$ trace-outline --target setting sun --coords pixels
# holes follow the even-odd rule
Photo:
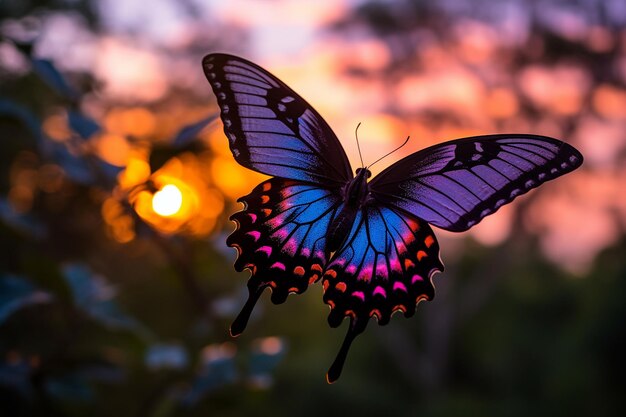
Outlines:
[[[179,211],[182,205],[182,194],[179,188],[173,184],[169,184],[164,186],[161,190],[155,193],[152,199],[152,209],[158,214],[165,217],[174,215]]]

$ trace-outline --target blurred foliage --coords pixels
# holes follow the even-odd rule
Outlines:
[[[245,278],[231,270],[233,253],[223,246],[228,214],[237,209],[234,200],[259,181],[254,175],[241,178],[230,157],[212,141],[226,142],[215,123],[216,108],[198,104],[192,92],[178,91],[151,105],[105,102],[94,74],[60,71],[56,62],[34,55],[35,39],[2,39],[20,52],[27,69],[2,79],[0,103],[0,414],[15,416],[107,416],[234,415],[315,416],[322,414],[454,416],[463,415],[619,415],[623,409],[626,306],[626,240],[621,229],[617,243],[601,252],[584,277],[573,277],[546,260],[535,235],[528,234],[520,222],[531,198],[520,202],[511,239],[488,249],[466,238],[444,274],[435,278],[438,296],[432,303],[421,304],[415,320],[395,320],[383,329],[373,324],[354,347],[341,381],[329,387],[322,377],[344,333],[327,329],[319,285],[276,308],[263,298],[245,335],[232,341],[225,332],[245,298]],[[486,1],[446,8],[433,1],[362,2],[328,29],[345,40],[363,32],[386,45],[390,60],[375,69],[346,59],[345,71],[356,79],[393,85],[427,65],[427,47],[459,48],[460,30],[474,27],[467,20],[497,22],[499,8]],[[522,78],[527,66],[583,65],[593,86],[605,85],[610,93],[625,86],[617,63],[623,58],[624,30],[605,2],[563,2],[560,11],[583,10],[602,34],[615,34],[611,43],[580,38],[556,29],[541,8],[547,1],[529,2],[532,33],[525,42],[503,45],[495,52],[512,79]],[[620,112],[597,103],[597,90],[590,88],[574,109],[550,102],[541,104],[523,91],[516,91],[520,117],[532,126],[549,121],[562,137],[576,131],[583,114],[613,120]],[[97,35],[99,18],[94,1],[39,1],[0,2],[2,16],[27,20],[55,9],[82,14]],[[423,121],[426,129],[472,126],[475,120],[449,109],[408,110],[383,99],[387,113]],[[491,60],[481,61],[477,50],[459,51],[460,63],[502,96],[499,83],[488,77]],[[160,215],[153,202],[166,185],[175,185],[183,200],[175,215]],[[489,113],[489,128],[511,129],[507,107],[495,107],[470,110]],[[442,239],[443,257],[446,261],[446,238]],[[239,31],[226,44],[241,39]]]

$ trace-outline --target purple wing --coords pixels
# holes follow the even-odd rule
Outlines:
[[[226,135],[229,140],[231,150],[236,161],[245,167],[268,175],[322,184],[332,187],[344,185],[353,176],[349,162],[339,141],[323,118],[303,99],[278,79],[260,67],[244,59],[224,54],[210,54],[203,59],[204,72],[217,98]]]
[[[237,229],[227,238],[227,245],[237,248],[238,256],[234,266],[237,271],[248,269],[253,273],[248,281],[249,299],[231,327],[231,334],[235,336],[243,331],[254,306],[266,286],[272,289],[272,302],[276,304],[284,302],[289,293],[303,293],[310,283],[317,281],[321,276],[327,261],[325,251],[325,234],[342,201],[336,194],[308,183],[278,178],[273,178],[260,184],[248,195],[238,200],[246,204],[244,209],[230,217],[237,223]]]
[[[345,317],[351,318],[348,331],[338,355],[327,375],[328,382],[334,382],[339,377],[350,346],[354,338],[365,329],[370,317],[375,317],[380,325],[387,324],[395,311],[401,311],[407,317],[413,316],[418,301],[433,299],[434,289],[431,280],[434,273],[444,269],[439,257],[439,246],[431,229],[427,223],[393,208],[368,205],[359,210],[346,242],[333,257],[323,273],[324,301],[332,307],[327,321],[333,327],[339,326]]]
[[[546,182],[574,170],[582,164],[583,157],[575,148],[559,140],[542,136],[519,134],[468,137],[435,145],[410,155],[394,164],[375,177],[370,183],[372,194],[381,204],[392,206],[414,215],[440,228],[456,232],[467,230],[482,219],[513,199]]]

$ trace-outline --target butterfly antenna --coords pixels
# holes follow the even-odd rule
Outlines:
[[[358,136],[358,130],[361,124],[361,122],[359,122],[356,127],[355,130],[355,134],[358,151],[361,162],[361,167],[364,167],[364,164],[361,152]]]
[[[386,157],[397,151],[407,144],[410,138],[410,136],[407,136],[406,140],[399,146],[378,159],[367,167],[368,169],[372,167],[372,166],[380,161]]]

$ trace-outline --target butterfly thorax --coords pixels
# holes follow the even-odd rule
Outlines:
[[[338,214],[331,223],[328,230],[326,245],[326,251],[329,255],[339,249],[346,239],[351,229],[359,209],[365,205],[370,197],[368,179],[371,175],[370,171],[364,168],[359,168],[356,172],[356,176],[345,185],[343,194],[344,200],[344,204]]]

